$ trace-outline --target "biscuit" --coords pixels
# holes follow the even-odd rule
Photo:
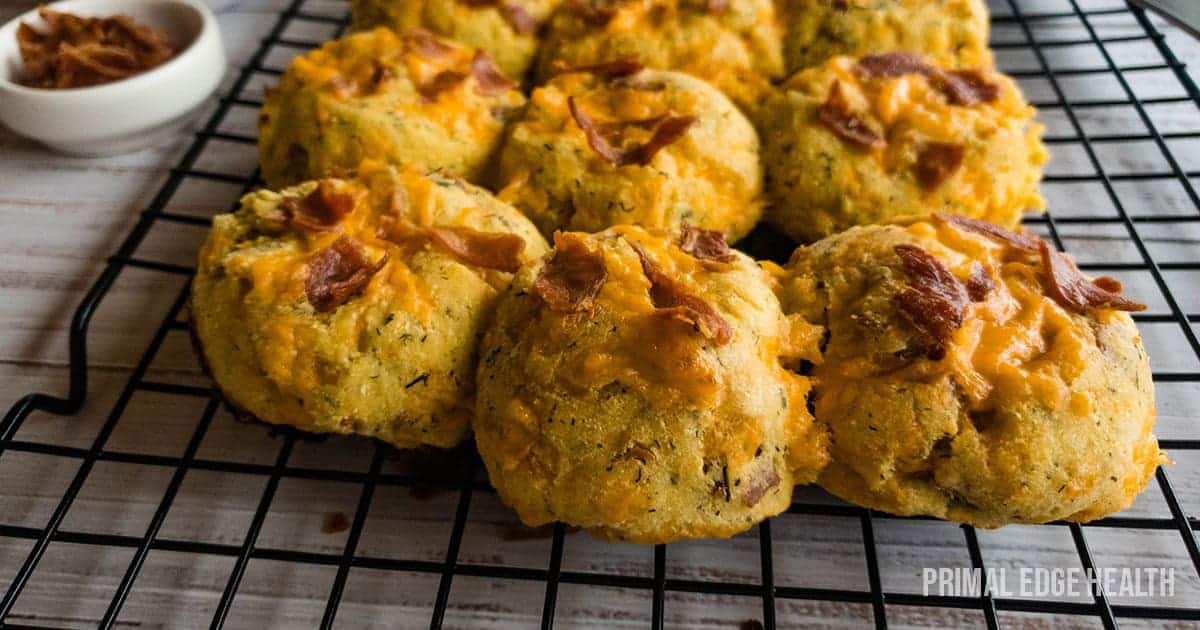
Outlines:
[[[540,256],[548,245],[524,217],[483,190],[454,179],[418,174],[367,162],[356,180],[324,179],[275,192],[264,190],[245,196],[238,212],[218,215],[201,253],[191,295],[191,324],[203,358],[217,386],[232,405],[265,422],[292,425],[310,432],[353,433],[376,437],[397,447],[454,446],[468,433],[477,345],[486,319],[520,263]]]
[[[1016,226],[1024,212],[1045,207],[1038,186],[1048,155],[1040,141],[1043,127],[1034,121],[1035,111],[1024,99],[1017,85],[1003,74],[987,70],[947,71],[910,54],[893,53],[860,58],[838,57],[792,76],[764,113],[764,162],[767,173],[768,220],[800,242],[810,242],[856,225],[884,223],[901,218],[943,212],[987,220],[1007,227]]]
[[[758,138],[751,124],[720,92],[699,79],[677,72],[637,70],[637,64],[618,65],[562,74],[532,93],[529,106],[509,130],[499,158],[499,196],[522,210],[548,235],[558,229],[594,232],[622,223],[677,231],[684,223],[724,233],[732,242],[748,233],[761,216],[762,196]]]
[[[533,62],[540,42],[539,30],[562,0],[351,0],[352,27],[360,31],[384,25],[400,33],[413,28],[423,28],[437,35],[455,40],[488,53],[508,76],[518,79],[523,78]]]
[[[536,71],[539,82],[546,82],[561,69],[627,60],[638,61],[648,68],[679,71],[702,78],[720,89],[750,115],[757,109],[770,89],[770,80],[783,77],[784,71],[780,31],[772,0],[569,0],[561,5],[549,22]]]
[[[816,339],[810,326],[791,327],[782,314],[765,272],[745,255],[727,249],[719,234],[687,228],[679,238],[630,226],[618,226],[597,234],[557,233],[554,252],[522,268],[504,297],[481,347],[475,429],[477,445],[498,494],[531,527],[559,520],[607,538],[646,543],[733,535],[789,507],[793,484],[811,482],[826,459],[824,435],[815,428],[806,405],[807,380],[783,368],[779,358]]]
[[[931,223],[855,228],[797,250],[782,274],[780,294],[785,311],[827,330],[821,353],[810,358],[816,419],[830,429],[831,460],[818,482],[837,496],[861,505],[899,515],[927,515],[984,527],[1058,520],[1089,521],[1127,508],[1165,460],[1153,433],[1155,414],[1152,374],[1137,329],[1126,311],[1143,308],[1120,295],[1120,284],[1110,278],[1085,279],[1067,256],[1053,251],[1044,241],[978,221],[940,215]]]
[[[508,120],[526,101],[514,82],[501,73],[485,53],[415,30],[401,36],[381,27],[335,40],[294,60],[275,89],[269,91],[259,119],[259,149],[262,174],[269,187],[278,188],[321,177],[348,175],[364,158],[440,171],[476,182],[482,179]]]
[[[988,46],[990,21],[985,0],[779,0],[779,19],[784,29],[784,54],[789,72],[818,65],[831,57],[843,55],[856,57],[896,51],[918,53],[942,65],[957,68],[985,67],[993,64],[992,54]]]

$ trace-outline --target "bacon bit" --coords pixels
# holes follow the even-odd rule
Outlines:
[[[826,102],[818,109],[817,114],[818,119],[824,126],[841,139],[854,145],[864,148],[878,148],[886,144],[882,137],[868,127],[864,121],[851,111],[842,93],[840,82],[835,81]]]
[[[55,89],[87,87],[116,81],[138,74],[162,64],[177,53],[162,32],[139,24],[126,16],[103,18],[81,17],[52,10],[42,6],[38,14],[48,27],[46,32],[40,32],[23,21],[18,25],[16,37],[24,68],[19,82],[29,87]]]
[[[551,72],[555,75],[578,73],[589,73],[607,79],[626,77],[641,71],[645,66],[635,58],[627,57],[600,63],[570,66],[561,60],[555,60],[551,65]]]
[[[343,532],[349,529],[351,524],[346,515],[342,512],[330,512],[325,514],[322,522],[321,531],[326,534],[333,534]]]
[[[681,231],[680,242],[680,249],[698,259],[715,261],[725,263],[731,262],[736,259],[736,255],[729,247],[724,234],[718,231],[701,229],[688,224],[684,224]]]
[[[302,198],[290,197],[281,202],[278,207],[286,223],[310,231],[319,232],[331,230],[347,215],[353,210],[357,199],[355,195],[337,190],[330,180],[321,180],[315,189]]]
[[[711,14],[717,14],[722,13],[728,10],[730,5],[729,0],[707,0],[706,7],[707,12]]]
[[[421,95],[425,102],[436,102],[441,94],[454,88],[460,84],[466,79],[466,75],[462,73],[453,71],[444,71],[439,73],[427,82],[416,85],[417,92]]]
[[[936,142],[925,145],[920,151],[915,166],[915,172],[917,179],[921,186],[928,190],[935,189],[951,176],[961,167],[965,154],[965,146],[958,144]]]
[[[590,250],[582,234],[557,232],[554,236],[555,253],[545,266],[533,286],[534,293],[553,311],[565,313],[578,313],[588,311],[593,307],[595,298],[607,280],[608,274],[602,254]]]
[[[497,66],[491,56],[482,51],[477,51],[470,64],[471,75],[475,78],[477,91],[484,96],[490,96],[504,92],[515,87],[516,83],[504,74]]]
[[[430,238],[437,245],[468,265],[512,273],[517,271],[521,265],[525,242],[518,236],[512,234],[484,232],[464,227],[435,227],[429,229]]]
[[[1031,235],[1011,231],[989,222],[964,216],[941,213],[934,213],[933,218],[937,221],[949,224],[961,230],[982,235],[1002,244],[1024,252],[1034,253],[1038,252],[1041,240]]]
[[[595,26],[606,26],[616,15],[621,0],[568,0],[568,7],[585,21]]]
[[[994,283],[990,275],[984,266],[976,261],[972,266],[970,275],[966,283],[967,292],[972,302],[980,302],[984,300],[989,292],[994,288]]]
[[[978,70],[938,71],[933,74],[931,78],[936,88],[940,90],[951,104],[962,106],[970,106],[982,103],[990,103],[995,101],[999,96],[1000,89],[998,85],[988,82]]]
[[[711,306],[699,297],[687,293],[681,285],[667,275],[648,255],[640,245],[632,241],[628,241],[639,257],[643,271],[651,284],[649,293],[656,315],[683,322],[699,331],[701,335],[719,345],[724,345],[732,339],[732,329],[728,322]]]
[[[377,92],[382,85],[395,77],[393,70],[376,60],[372,61],[372,73],[370,77],[368,86],[371,93]]]
[[[857,61],[857,69],[865,76],[875,78],[892,78],[912,74],[927,75],[934,69],[924,62],[920,56],[912,53],[900,52],[893,52],[866,56]]]
[[[383,65],[377,60],[373,60],[371,72],[365,83],[361,82],[354,78],[350,78],[342,74],[334,75],[330,80],[330,84],[340,97],[347,98],[367,94],[372,94],[378,91],[382,84],[390,80],[395,76],[392,69]]]
[[[615,123],[618,127],[596,122],[583,113],[572,96],[568,98],[568,106],[571,114],[576,123],[584,133],[589,145],[600,157],[613,166],[639,165],[644,166],[650,163],[658,151],[680,139],[698,119],[694,116],[666,116],[640,120]],[[624,150],[616,148],[605,132],[621,127],[633,125],[640,126],[653,122],[655,132],[646,143]]]
[[[424,29],[414,28],[409,30],[404,34],[403,41],[408,48],[428,59],[438,59],[446,57],[454,51],[454,47],[443,41],[432,33]]]
[[[1121,286],[1118,280],[1106,277],[1094,281],[1087,278],[1080,272],[1072,259],[1068,256],[1052,249],[1048,243],[1042,240],[1039,244],[1042,264],[1046,272],[1048,289],[1051,297],[1063,307],[1074,312],[1083,313],[1090,309],[1103,308],[1124,311],[1142,311],[1146,309],[1146,305],[1135,302],[1119,294]]]
[[[744,502],[747,507],[754,507],[769,491],[778,486],[781,480],[776,470],[772,467],[760,476],[757,476],[748,483],[744,497]]]
[[[350,237],[343,237],[335,241],[331,246],[312,257],[306,265],[307,273],[305,288],[307,298],[317,312],[330,312],[341,306],[365,289],[371,279],[387,262],[388,255],[384,254],[375,264],[371,264],[361,246]]]
[[[894,299],[896,304],[916,327],[931,338],[934,345],[929,349],[928,358],[939,361],[945,354],[945,344],[962,324],[968,300],[967,290],[942,262],[918,246],[903,244],[894,247],[894,251],[900,258],[909,281],[909,287],[897,294]]]
[[[832,5],[836,10],[843,11],[847,11],[849,8],[849,4],[847,0],[833,0]]]

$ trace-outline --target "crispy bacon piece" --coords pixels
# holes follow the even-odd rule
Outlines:
[[[840,82],[835,81],[826,101],[817,111],[817,118],[824,126],[842,140],[862,148],[875,148],[885,146],[885,141],[878,134],[867,126],[866,122],[849,109],[849,105],[842,93]]]
[[[779,485],[781,479],[777,471],[773,467],[766,470],[763,474],[754,476],[748,483],[743,499],[747,507],[753,507],[771,490]]]
[[[934,69],[923,61],[919,55],[903,52],[893,52],[866,56],[857,61],[857,68],[860,73],[868,77],[894,78],[910,74],[928,75]]]
[[[177,54],[163,33],[135,22],[125,15],[106,18],[82,17],[51,10],[43,6],[39,10],[39,15],[48,28],[42,33],[23,21],[18,25],[16,38],[24,66],[18,81],[24,85],[40,88],[76,88],[103,84],[133,76],[162,64]]]
[[[416,88],[418,92],[426,102],[435,102],[443,92],[453,89],[464,81],[467,77],[463,73],[452,71],[444,71],[439,73],[427,82],[417,84]]]
[[[364,82],[344,74],[336,74],[330,80],[330,84],[342,98],[347,98],[376,93],[384,83],[391,80],[395,76],[392,69],[384,65],[377,60],[373,60],[371,72]]]
[[[698,259],[727,263],[736,259],[736,255],[729,247],[724,234],[718,231],[701,229],[685,223],[681,228],[680,243],[680,249]]]
[[[608,277],[602,254],[591,250],[581,234],[559,232],[554,235],[555,253],[545,266],[533,286],[533,292],[553,311],[565,313],[577,313],[589,311],[594,304],[595,299]]]
[[[945,355],[945,344],[962,324],[969,298],[967,291],[959,281],[942,262],[918,246],[906,244],[894,246],[894,251],[900,258],[910,285],[895,296],[894,302],[916,327],[932,339],[928,355],[930,359],[939,360]]]
[[[965,147],[959,144],[935,142],[926,145],[920,150],[915,167],[915,174],[920,185],[929,190],[935,189],[951,176],[961,167],[965,154]]]
[[[982,73],[976,70],[965,70],[947,71],[939,70],[931,75],[931,79],[934,85],[946,98],[952,105],[967,106],[994,102],[999,96],[1000,89],[998,85],[988,82],[984,77]]]
[[[407,47],[428,59],[441,59],[453,52],[454,48],[427,30],[419,28],[413,28],[404,33],[403,40]]]
[[[306,266],[307,275],[305,286],[306,297],[317,312],[330,312],[341,306],[365,289],[371,279],[387,262],[388,255],[384,254],[375,264],[371,264],[361,246],[351,237],[341,237],[328,248],[318,253],[309,260]]]
[[[689,294],[680,284],[670,277],[653,261],[642,247],[633,241],[628,241],[638,255],[644,273],[651,283],[649,294],[657,315],[683,322],[695,328],[701,335],[719,345],[724,345],[732,339],[732,329],[729,323],[711,306],[699,297]]]
[[[429,229],[429,236],[434,243],[468,265],[512,273],[517,271],[521,264],[525,243],[520,237],[512,234],[484,232],[464,227],[435,227]]]
[[[515,87],[516,83],[502,72],[495,63],[491,56],[482,51],[477,51],[470,64],[471,75],[476,79],[476,89],[481,95],[488,96],[502,93]]]
[[[589,73],[607,79],[625,77],[641,71],[645,67],[642,63],[634,58],[626,57],[600,63],[570,66],[561,60],[555,60],[551,65],[551,70],[554,75],[577,73]]]
[[[949,224],[964,231],[971,232],[985,236],[995,241],[1023,252],[1034,253],[1038,252],[1040,247],[1040,239],[1030,235],[1011,231],[989,222],[964,216],[941,213],[934,213],[933,218],[937,221]]]
[[[728,10],[730,5],[729,0],[707,0],[705,6],[707,12],[711,14],[717,14],[722,13]]]
[[[598,123],[585,114],[579,107],[574,97],[568,97],[568,106],[571,114],[576,123],[583,131],[591,149],[612,166],[638,165],[643,166],[649,164],[658,151],[683,137],[687,131],[698,119],[694,116],[666,116],[649,119],[616,123],[620,127],[613,127],[606,123]],[[621,128],[632,125],[639,126],[648,122],[653,122],[654,133],[646,143],[634,146],[626,150],[618,149],[609,137],[614,128]]]
[[[1047,242],[1039,242],[1042,265],[1046,273],[1047,285],[1050,296],[1063,307],[1074,312],[1083,313],[1089,310],[1102,308],[1125,311],[1142,311],[1146,309],[1146,305],[1135,302],[1119,294],[1121,287],[1119,281],[1105,276],[1094,281],[1083,276],[1071,258],[1064,254],[1053,250]]]
[[[987,270],[981,263],[976,262],[972,266],[970,275],[966,283],[967,294],[972,302],[980,302],[984,300],[989,292],[994,288],[994,282]]]
[[[318,232],[331,230],[348,214],[354,209],[356,198],[352,193],[338,191],[330,180],[321,180],[315,189],[302,198],[292,197],[286,199],[279,204],[285,222],[292,226],[311,231]]]

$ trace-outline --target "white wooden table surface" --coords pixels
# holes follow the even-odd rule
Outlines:
[[[67,381],[67,331],[74,308],[190,142],[189,134],[136,154],[96,160],[62,157],[0,130],[0,408],[35,390],[63,395]],[[177,295],[183,279],[127,268],[100,307],[89,332],[90,392],[84,412],[67,419],[36,413],[23,424],[17,439],[88,448],[161,318]],[[92,627],[104,612],[133,550],[52,542],[8,621],[60,627]],[[146,627],[207,627],[233,564],[233,558],[152,551],[119,617],[119,625]],[[791,515],[773,520],[776,585],[869,590],[858,520]],[[312,627],[318,623],[337,567],[252,560],[233,604],[229,628]],[[102,462],[95,467],[62,525],[64,530],[142,536],[173,469]],[[190,471],[159,537],[239,546],[262,491],[264,477]],[[453,494],[419,498],[401,488],[380,487],[358,550],[369,555],[441,562],[457,497]],[[322,518],[333,511],[352,515],[360,492],[355,484],[283,479],[257,546],[341,554],[346,533],[322,533]],[[439,576],[353,569],[337,619],[338,627],[427,627]],[[954,525],[882,519],[874,524],[884,591],[919,593],[921,567],[970,566],[961,530]],[[42,528],[78,468],[79,460],[12,451],[0,455],[0,525]],[[1176,532],[1084,528],[1101,567],[1176,567],[1176,597],[1152,600],[1114,597],[1114,603],[1197,606],[1200,583]],[[451,591],[445,627],[534,627],[541,616],[542,582],[458,577]],[[195,428],[204,400],[139,392],[106,445],[108,449],[178,456]],[[550,540],[511,540],[516,520],[493,496],[476,492],[459,556],[461,562],[546,568]],[[651,612],[650,591],[561,585],[556,618],[559,627],[647,628]],[[667,577],[759,583],[759,543],[754,532],[729,541],[699,542],[668,547]],[[998,567],[1076,567],[1080,562],[1066,527],[1012,527],[979,535],[986,564]],[[736,628],[747,619],[762,619],[760,598],[667,593],[665,612],[670,627]],[[276,19],[283,0],[208,0],[218,14],[233,70],[241,66]],[[236,423],[222,411],[205,436],[198,457],[266,464],[274,462],[280,442],[261,427]],[[653,570],[652,548],[601,543],[577,533],[567,537],[563,569],[650,576]],[[861,627],[873,623],[870,604],[778,600],[780,627]],[[1181,383],[1159,385],[1160,438],[1200,437],[1200,385]],[[1064,226],[1062,236],[1083,261],[1139,260],[1118,226]],[[373,448],[361,439],[297,444],[291,465],[365,471]],[[1131,213],[1184,213],[1197,211],[1171,182],[1121,181],[1117,192]],[[164,224],[155,228],[137,253],[141,258],[191,265],[204,230]],[[1157,371],[1200,370],[1175,324],[1150,324],[1142,328]],[[1193,223],[1164,229],[1148,224],[1139,228],[1154,254],[1164,260],[1200,261],[1200,230]],[[204,385],[183,333],[172,333],[153,363],[150,379]],[[981,626],[984,618],[976,611],[888,605],[888,622],[894,627]],[[1112,205],[1098,185],[1047,184],[1046,193],[1057,216],[1103,212]],[[170,210],[206,216],[228,209],[237,188],[215,184],[185,186],[173,199]],[[1163,159],[1152,143],[1096,144],[1107,172],[1159,169]],[[1200,455],[1179,453],[1170,475],[1188,513],[1200,514]],[[1089,133],[1146,132],[1130,107],[1078,110]],[[200,164],[224,172],[248,173],[255,161],[253,147],[213,142]],[[1148,109],[1160,131],[1200,132],[1200,110],[1191,102]],[[1095,618],[1001,612],[1002,623],[1023,628],[1100,627]],[[30,540],[0,538],[0,593],[30,550]],[[1063,81],[1069,97],[1122,97],[1109,75]],[[1093,173],[1080,144],[1059,144],[1050,174]],[[1169,271],[1167,278],[1186,311],[1200,312],[1200,275]],[[1178,82],[1169,74],[1130,74],[1139,96],[1178,95]],[[1149,42],[1109,46],[1120,65],[1162,62]],[[1054,66],[1101,64],[1093,46],[1047,49]],[[1162,312],[1162,298],[1146,275],[1122,274],[1133,295]],[[1086,37],[1077,20],[1040,24],[1039,39]],[[1139,28],[1127,15],[1095,20],[1102,37],[1136,34]],[[1170,143],[1185,170],[1200,171],[1200,141],[1184,140]],[[1154,484],[1130,514],[1161,518],[1170,516]],[[1200,45],[1164,25],[1170,43],[1185,62],[1200,63]],[[1073,133],[1061,108],[1042,111],[1050,136]],[[223,129],[253,135],[254,111],[235,110]],[[1037,68],[1029,51],[1004,50],[999,57],[1005,68]],[[0,22],[35,5],[25,0],[0,0]],[[1022,81],[1032,100],[1052,98],[1045,80]],[[288,35],[319,40],[331,34],[297,24]],[[1025,1],[1030,11],[1062,10],[1065,1]],[[996,40],[1015,37],[1012,26],[996,28]],[[1124,622],[1127,627],[1164,627],[1160,622]]]

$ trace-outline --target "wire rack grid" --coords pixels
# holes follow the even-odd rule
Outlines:
[[[473,498],[491,493],[474,456],[464,455],[462,466],[437,474],[387,471],[391,451],[375,443],[365,470],[348,471],[298,465],[290,461],[297,448],[311,437],[282,427],[272,434],[278,449],[272,462],[253,463],[201,457],[201,446],[221,406],[208,386],[150,380],[148,370],[168,336],[186,334],[185,307],[190,266],[138,257],[139,246],[158,227],[170,224],[205,227],[208,218],[170,210],[171,200],[189,181],[214,181],[248,191],[261,184],[256,172],[240,175],[205,168],[200,158],[213,142],[254,146],[253,134],[226,131],[223,123],[234,109],[253,111],[262,104],[251,95],[256,81],[280,74],[270,60],[277,50],[302,51],[322,43],[288,36],[290,26],[310,23],[338,32],[346,25],[345,5],[332,13],[308,11],[305,0],[291,0],[77,309],[70,330],[70,386],[66,398],[34,393],[18,401],[0,421],[0,459],[19,453],[50,455],[78,466],[42,526],[7,524],[0,514],[0,538],[25,541],[0,602],[0,626],[24,627],[14,611],[49,548],[58,543],[122,548],[129,558],[97,623],[100,628],[114,628],[149,555],[154,551],[224,558],[232,565],[209,618],[213,629],[234,625],[234,603],[252,560],[270,560],[292,567],[317,565],[335,570],[321,610],[320,628],[334,627],[352,571],[364,569],[424,576],[437,582],[427,627],[444,627],[454,581],[469,578],[520,581],[541,589],[540,628],[554,628],[562,588],[628,589],[648,594],[650,628],[670,626],[667,604],[674,593],[746,597],[762,604],[744,627],[776,628],[793,624],[776,613],[788,602],[810,602],[861,607],[854,620],[883,629],[903,606],[971,612],[986,628],[1001,628],[1008,613],[1050,614],[1099,622],[1105,629],[1147,621],[1200,623],[1200,599],[1178,599],[1167,605],[1118,602],[1098,587],[1087,601],[925,595],[884,586],[876,530],[899,519],[801,492],[786,514],[761,524],[749,539],[757,548],[758,580],[748,581],[675,576],[667,567],[674,547],[656,546],[647,573],[626,573],[564,568],[564,549],[570,533],[561,523],[547,532],[549,549],[544,567],[463,561],[460,557]],[[1141,278],[1133,292],[1153,309],[1135,317],[1144,330],[1152,327],[1174,340],[1188,360],[1154,372],[1159,388],[1200,383],[1200,344],[1192,325],[1200,316],[1191,295],[1172,291],[1180,275],[1200,271],[1200,255],[1172,257],[1153,235],[1184,233],[1200,224],[1200,200],[1193,179],[1200,176],[1176,155],[1178,144],[1200,139],[1200,92],[1149,16],[1134,6],[1083,7],[1074,0],[1057,3],[1052,11],[1006,0],[993,6],[996,50],[1002,66],[1021,81],[1045,116],[1057,119],[1046,140],[1081,170],[1047,174],[1047,186],[1060,186],[1078,202],[1074,205],[1053,204],[1051,213],[1027,219],[1027,226],[1048,236],[1059,248],[1074,250],[1075,239],[1102,233],[1111,237],[1097,259],[1080,259],[1084,270]],[[184,285],[88,447],[70,446],[21,438],[21,429],[31,414],[69,415],[82,408],[88,391],[87,332],[91,318],[122,272],[131,269],[180,277]],[[357,493],[341,553],[291,550],[257,544],[280,485],[290,478],[351,483]],[[831,518],[852,526],[861,537],[866,589],[781,584],[776,582],[776,565],[783,560],[771,528],[806,517]],[[455,494],[442,559],[403,559],[365,553],[359,546],[377,491],[386,487]],[[250,475],[264,480],[240,544],[183,540],[160,535],[186,478],[196,470]],[[170,471],[169,480],[141,535],[97,533],[64,528],[70,510],[96,467],[106,463],[135,464]],[[1168,470],[1160,469],[1149,493],[1160,493],[1164,512],[1155,516],[1119,515],[1086,525],[1059,523],[1039,527],[1066,530],[1079,565],[1088,569],[1100,566],[1090,535],[1113,530],[1167,533],[1183,559],[1184,580],[1194,582],[1200,574],[1199,519],[1189,515]],[[110,448],[109,442],[139,391],[198,399],[203,410],[181,454],[168,456]],[[1148,210],[1126,187],[1139,183],[1175,189],[1180,202]],[[1193,415],[1190,430],[1161,441],[1169,452],[1188,455],[1200,449],[1200,426]],[[972,568],[988,569],[980,532],[966,525],[958,529]],[[1091,122],[1095,111],[1127,111],[1130,132],[1099,133]],[[1193,129],[1160,129],[1159,107],[1184,108],[1193,115]],[[1114,51],[1124,44],[1146,44],[1158,57],[1150,63],[1120,64]],[[1154,167],[1114,168],[1110,155],[1143,147]],[[1063,65],[1058,51],[1084,46],[1099,53],[1098,63],[1080,66]],[[1111,19],[1126,20],[1131,29],[1117,36],[1101,36],[1099,24]],[[1070,21],[1078,38],[1051,38],[1045,26]],[[1145,96],[1144,74],[1169,85],[1164,96]],[[927,519],[906,519],[920,528],[935,526]],[[1087,88],[1099,81],[1109,82],[1106,91]]]

